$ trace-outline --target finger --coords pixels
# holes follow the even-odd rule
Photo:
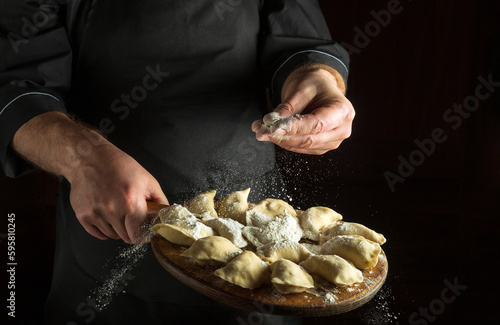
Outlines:
[[[303,88],[294,93],[294,94],[278,105],[274,111],[265,115],[262,120],[253,121],[252,130],[257,133],[262,131],[260,135],[258,133],[257,138],[267,131],[276,132],[276,129],[283,128],[288,121],[288,118],[293,118],[304,111],[304,110],[310,103],[317,94],[317,88],[312,85]]]
[[[282,103],[280,103],[274,111],[276,113],[283,117],[290,117],[294,116],[303,112],[306,107],[310,104],[317,94],[318,92],[316,85],[310,84],[294,92],[285,98]]]
[[[110,238],[117,239],[119,238],[118,234],[114,231],[113,226],[104,220],[103,216],[107,215],[107,212],[100,208],[96,208],[86,213],[78,213],[77,216],[78,219],[84,228],[92,235],[100,239],[105,239]]]
[[[288,150],[301,153],[321,154],[330,150],[337,149],[341,142],[350,136],[351,132],[351,126],[350,124],[343,127],[313,135],[295,135],[291,136],[287,135],[276,138],[270,137],[268,140]]]
[[[148,214],[147,205],[145,200],[143,200],[143,203],[138,205],[136,210],[129,212],[125,217],[125,226],[128,236],[130,239],[130,243],[141,243],[146,235],[148,229],[143,228],[148,226]]]
[[[166,205],[169,205],[169,202],[167,198],[163,192],[158,182],[154,179],[149,189],[148,188],[149,192],[145,199],[151,201]],[[145,200],[144,203],[145,205]]]
[[[291,151],[297,153],[312,155],[322,155],[327,152],[333,150],[337,149],[339,147],[343,140],[336,140],[338,141],[333,141],[329,143],[329,145],[319,149],[318,148],[314,148],[306,149],[294,147],[290,147],[280,144],[280,146],[289,151]]]
[[[120,237],[118,234],[114,229],[112,225],[108,223],[101,219],[100,220],[98,227],[100,231],[108,237],[114,239],[120,239]]]
[[[274,128],[286,130],[286,135],[299,135],[318,134],[339,128],[347,124],[351,124],[355,114],[354,110],[349,102],[345,103],[341,102],[336,102],[330,105],[317,108],[310,113],[294,117],[284,120],[278,122]],[[282,124],[286,124],[286,127],[282,127]]]
[[[108,239],[109,237],[106,235],[96,226],[86,222],[81,222],[82,225],[87,232],[91,235],[99,239],[104,240]]]
[[[255,132],[259,131],[262,128],[263,124],[263,120],[257,120],[253,122],[251,126],[252,131]]]
[[[121,209],[114,203],[109,203],[105,204],[103,203],[100,207],[94,210],[94,218],[92,218],[93,222],[92,223],[103,233],[107,236],[114,239],[121,239],[127,242],[131,241],[128,237],[124,224],[124,218],[125,212]]]
[[[131,239],[125,226],[126,214],[125,212],[119,212],[122,214],[118,215],[117,215],[112,218],[111,225],[119,238],[128,243],[131,243]]]

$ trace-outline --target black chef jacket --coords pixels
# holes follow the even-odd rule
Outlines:
[[[347,52],[331,39],[317,2],[310,0],[277,0],[273,1],[241,0],[153,0],[143,1],[121,0],[92,1],[76,0],[2,0],[0,4],[0,158],[5,175],[13,177],[33,169],[8,146],[20,125],[39,114],[50,111],[60,111],[71,115],[101,131],[114,144],[132,156],[158,180],[171,203],[179,203],[201,191],[215,188],[219,196],[251,186],[250,200],[257,201],[265,197],[280,197],[281,184],[275,166],[273,144],[256,142],[250,125],[267,112],[266,88],[275,106],[279,101],[282,84],[292,69],[309,62],[323,63],[335,68],[346,80],[348,61]],[[186,323],[198,319],[220,323],[259,322],[267,319],[222,306],[184,286],[162,269],[151,253],[134,270],[125,292],[117,295],[104,311],[95,311],[85,304],[87,297],[109,271],[103,267],[125,244],[116,240],[101,241],[88,234],[77,220],[69,203],[70,184],[61,180],[57,217],[57,236],[53,282],[47,303],[47,319],[50,324],[135,324]],[[92,138],[78,150],[91,150]],[[281,319],[273,318],[272,322],[278,325]]]

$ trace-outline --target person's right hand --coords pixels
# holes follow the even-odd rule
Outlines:
[[[103,240],[108,238],[121,239],[128,243],[139,243],[144,241],[145,227],[148,223],[147,199],[153,201],[168,205],[168,201],[156,179],[135,160],[127,154],[108,142],[103,143],[92,147],[92,152],[81,160],[76,168],[72,168],[66,177],[71,184],[70,201],[77,218],[87,232],[96,237]]]

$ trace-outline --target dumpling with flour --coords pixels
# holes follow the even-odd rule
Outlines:
[[[358,269],[366,269],[374,267],[378,261],[378,257],[381,251],[380,245],[361,236],[355,235],[341,235],[333,237],[321,246],[321,254],[326,255],[332,255],[334,254],[342,257],[352,262]]]
[[[266,224],[272,220],[278,217],[283,217],[286,215],[296,218],[296,212],[294,208],[283,200],[269,198],[261,201],[256,205],[249,209],[246,213],[246,224],[249,226],[254,226],[258,227],[262,226]]]
[[[270,277],[269,266],[259,258],[256,254],[251,251],[244,251],[225,266],[215,271],[214,274],[226,281],[244,288],[250,289],[254,289],[262,285],[263,283],[268,282]]]
[[[151,227],[151,231],[152,231],[160,235],[167,240],[175,244],[183,246],[190,246],[197,240],[204,237],[215,235],[213,229],[200,222],[197,218],[183,207],[178,205],[174,205],[160,211],[159,215],[161,223],[155,225]]]
[[[303,237],[311,240],[318,241],[319,239],[319,234],[322,228],[334,222],[342,219],[342,215],[341,215],[332,209],[325,207],[312,207],[297,215],[300,221],[300,225],[303,231]]]
[[[362,272],[355,267],[348,261],[337,255],[314,255],[299,264],[301,266],[310,273],[318,275],[326,280],[339,286],[344,286],[351,285],[355,283],[361,283],[363,280]]]
[[[184,218],[194,217],[194,215],[186,208],[181,205],[177,204],[172,204],[172,205],[161,209],[158,213],[158,216],[162,224],[163,223],[167,223],[171,221],[174,221],[179,219]]]
[[[330,239],[335,236],[342,235],[358,235],[377,243],[380,245],[385,244],[386,240],[384,236],[363,225],[358,223],[346,222],[339,221],[330,225],[322,230],[320,236],[320,244],[324,243]]]
[[[289,240],[282,241],[273,241],[265,245],[259,247],[256,252],[259,257],[265,262],[272,263],[281,259],[286,259],[291,261],[295,263],[299,263],[307,258],[313,254],[301,244],[297,242]]]
[[[218,235],[224,237],[228,239],[236,246],[240,248],[247,247],[248,243],[245,239],[242,234],[243,225],[237,221],[229,218],[216,218],[206,221],[207,225],[216,231]]]
[[[197,215],[201,218],[217,218],[217,213],[215,209],[215,205],[214,200],[216,193],[215,189],[210,191],[204,192],[197,195],[193,198],[185,202],[184,206],[192,213]]]
[[[298,293],[314,287],[314,281],[310,274],[303,268],[290,260],[285,259],[281,259],[271,264],[271,282],[277,291],[283,294]]]
[[[237,247],[230,241],[224,237],[216,236],[208,236],[198,240],[180,255],[188,258],[201,265],[218,265],[225,264],[232,260],[232,259],[243,251]]]
[[[284,217],[278,217],[270,221],[264,226],[259,227],[251,226],[247,226],[243,228],[243,234],[251,244],[258,248],[273,241],[281,241],[288,240],[298,242],[302,236],[302,231],[298,223],[297,219],[289,215],[285,215]]]
[[[249,208],[248,199],[250,188],[241,191],[237,191],[232,193],[221,199],[215,202],[215,208],[218,216],[233,219],[244,225],[246,224],[246,212]]]

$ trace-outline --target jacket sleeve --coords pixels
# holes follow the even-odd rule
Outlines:
[[[24,1],[14,0],[1,0],[0,5],[0,158],[5,176],[14,177],[30,171],[33,167],[16,154],[9,145],[16,131],[26,122],[36,116],[45,112],[56,111],[65,112],[64,95],[69,89],[71,77],[71,51],[66,31],[61,20],[64,15],[65,8],[59,4],[65,1],[45,0],[28,0]]]
[[[260,44],[261,66],[273,100],[274,105],[280,104],[281,88],[288,75],[299,66],[309,63],[323,63],[338,71],[347,85],[349,58],[347,51],[334,41],[332,41],[328,28],[318,3],[316,0],[271,0],[263,2],[261,10],[261,35]]]

